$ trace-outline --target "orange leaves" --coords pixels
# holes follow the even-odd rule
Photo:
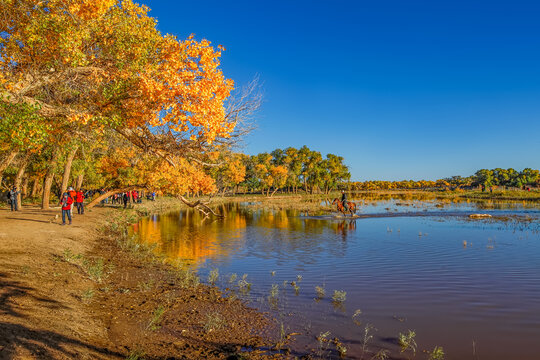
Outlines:
[[[177,195],[183,195],[187,193],[193,193],[198,192],[207,193],[211,193],[216,191],[214,180],[204,172],[204,170],[190,163],[185,159],[181,158],[177,158],[173,160],[176,166],[173,166],[168,162],[161,160],[153,164],[153,169],[147,168],[147,174],[148,184],[151,188],[158,189],[165,193]]]
[[[111,7],[115,5],[116,0],[84,0],[80,1],[71,1],[71,4],[68,5],[68,8],[72,14],[83,20],[88,20],[96,18],[101,16],[107,12]]]

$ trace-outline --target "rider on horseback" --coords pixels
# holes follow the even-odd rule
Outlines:
[[[347,197],[345,192],[346,191],[342,190],[342,194],[341,201],[345,211],[348,211]]]

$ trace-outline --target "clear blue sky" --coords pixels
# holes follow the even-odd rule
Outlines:
[[[160,31],[185,38],[191,33],[227,48],[222,57],[222,69],[227,77],[242,85],[258,74],[264,87],[264,104],[257,117],[257,130],[246,138],[244,152],[254,154],[279,148],[307,146],[324,154],[332,153],[344,156],[354,180],[436,179],[456,175],[470,175],[479,168],[510,167],[520,170],[526,167],[540,168],[540,1],[499,1],[416,1],[412,0],[342,1],[286,0],[262,1],[197,1],[141,0],[152,9],[150,14],[158,19]]]

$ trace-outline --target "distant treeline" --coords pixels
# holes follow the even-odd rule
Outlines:
[[[222,154],[222,166],[214,169],[212,175],[221,191],[226,192],[227,190],[251,192],[261,192],[269,197],[275,194],[278,190],[295,193],[302,190],[308,193],[327,193],[350,179],[349,169],[343,162],[345,158],[332,154],[328,154],[324,158],[319,151],[310,150],[306,145],[299,149],[291,147],[284,149],[277,149],[269,153],[262,153],[250,156],[245,154],[237,153]]]
[[[494,187],[517,188],[523,189],[526,188],[540,187],[540,171],[530,168],[526,168],[521,171],[517,171],[511,168],[507,169],[498,168],[494,169],[484,169],[478,170],[475,174],[468,177],[454,176],[434,181],[428,181],[424,180],[416,181],[412,180],[392,181],[378,181],[352,182],[350,185],[351,190],[376,190],[399,189],[418,189],[441,188],[479,188],[484,189]]]

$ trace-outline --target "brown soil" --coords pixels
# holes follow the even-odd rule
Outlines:
[[[271,322],[265,316],[250,308],[240,301],[224,298],[218,289],[205,286],[185,286],[175,269],[146,254],[125,249],[110,237],[102,236],[98,230],[115,210],[93,209],[82,216],[74,215],[73,225],[60,226],[59,209],[44,211],[34,207],[24,207],[22,211],[14,212],[0,208],[0,359],[64,359],[68,358],[89,359],[143,358],[149,359],[242,359],[248,351],[250,359],[277,357],[278,355],[262,350],[271,347],[269,334]],[[163,315],[154,317],[162,309]]]

